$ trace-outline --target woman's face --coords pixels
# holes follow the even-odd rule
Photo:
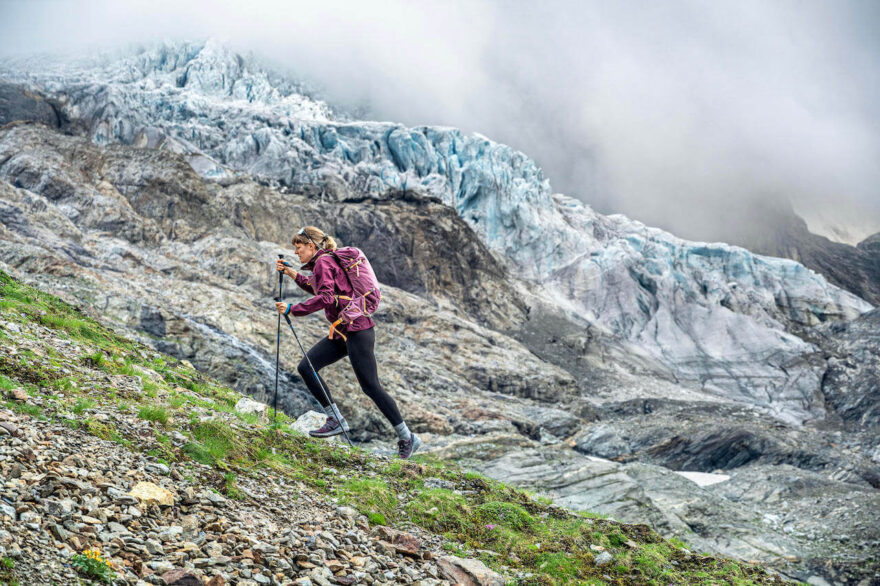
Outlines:
[[[295,253],[298,257],[301,263],[304,264],[310,261],[314,256],[316,252],[316,246],[311,242],[307,244],[295,243],[294,247]]]

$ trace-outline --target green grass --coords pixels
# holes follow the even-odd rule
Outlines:
[[[69,376],[65,376],[63,377],[52,381],[51,386],[54,390],[61,391],[67,393],[72,392],[76,390],[75,383],[73,378]]]
[[[87,321],[82,319],[50,313],[39,317],[39,323],[51,328],[63,330],[70,334],[71,336],[82,340],[94,342],[106,342],[107,336],[97,328]]]
[[[218,466],[225,470],[228,466],[228,462],[239,461],[247,452],[248,448],[227,424],[220,421],[208,421],[195,424],[190,431],[195,441],[184,446],[184,452],[198,462],[208,465]]]
[[[8,391],[13,389],[21,385],[16,384],[13,380],[6,376],[0,373],[0,390]]]
[[[555,552],[538,554],[535,561],[537,568],[547,574],[561,578],[569,578],[573,579],[578,576],[577,565],[577,560],[571,554],[564,552]]]
[[[19,586],[20,583],[16,577],[16,574],[14,570],[15,566],[15,560],[5,556],[0,559],[0,584],[7,586]]]
[[[227,497],[237,500],[241,500],[244,498],[244,494],[240,490],[237,485],[237,478],[236,474],[230,472],[224,473],[224,492]]]
[[[145,394],[151,398],[156,398],[161,387],[157,384],[150,381],[144,381],[142,385],[143,390]]]
[[[31,417],[40,418],[45,418],[42,408],[36,405],[29,404],[16,401],[4,401],[3,404],[8,408],[18,413],[27,415]]]
[[[159,423],[164,426],[168,424],[169,418],[167,410],[164,406],[158,405],[148,406],[146,405],[139,408],[138,413],[138,417],[145,420]]]
[[[420,525],[438,533],[454,532],[459,533],[465,531],[469,523],[471,509],[465,497],[450,490],[435,488],[420,491],[406,506],[406,510],[410,519]]]
[[[72,412],[77,415],[81,415],[85,411],[94,407],[95,401],[91,399],[87,398],[79,397],[71,408]]]
[[[365,478],[344,481],[337,488],[335,492],[342,502],[354,505],[359,511],[366,515],[380,515],[386,519],[391,518],[398,503],[396,494],[386,482],[380,479]]]
[[[527,531],[532,529],[535,524],[535,520],[522,506],[508,502],[489,501],[480,505],[475,510],[475,519],[484,524],[488,524],[501,525],[517,531]]]

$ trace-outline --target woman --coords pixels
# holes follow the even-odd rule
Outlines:
[[[378,379],[376,359],[374,353],[375,333],[373,320],[367,315],[360,316],[347,325],[335,325],[340,312],[335,295],[352,296],[353,289],[343,269],[330,252],[338,248],[333,238],[314,226],[308,226],[299,231],[292,239],[295,252],[302,264],[301,270],[311,270],[312,276],[308,279],[278,259],[277,269],[295,280],[298,286],[314,296],[306,301],[293,305],[280,302],[275,304],[279,314],[291,313],[295,316],[304,316],[324,308],[326,317],[334,325],[329,336],[316,343],[307,353],[311,363],[317,371],[328,365],[348,356],[362,390],[370,397],[398,433],[398,456],[407,460],[421,445],[421,440],[409,430],[401,415],[395,402],[382,387]],[[330,437],[349,430],[348,424],[335,403],[331,404],[312,373],[308,362],[304,357],[298,366],[298,372],[315,398],[323,407],[327,417],[323,426],[308,433],[314,437]],[[342,334],[333,335],[336,330]]]

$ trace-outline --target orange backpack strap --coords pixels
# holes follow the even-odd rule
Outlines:
[[[342,319],[338,319],[332,323],[329,329],[328,339],[333,339],[333,334],[335,333],[342,337],[347,343],[347,337],[340,331],[336,327],[344,321]]]

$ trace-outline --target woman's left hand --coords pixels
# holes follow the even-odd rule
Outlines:
[[[276,308],[279,314],[284,314],[287,308],[288,304],[286,303],[280,302],[276,302]]]

